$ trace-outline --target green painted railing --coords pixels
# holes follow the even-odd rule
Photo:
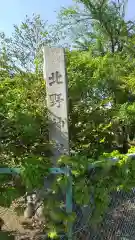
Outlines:
[[[67,180],[66,195],[66,212],[69,214],[73,213],[72,212],[72,181],[71,172],[69,168],[67,167],[63,168],[50,168],[49,170],[51,174],[65,174],[67,176]],[[19,168],[0,168],[0,174],[10,174],[14,175],[16,174],[20,174],[21,169]],[[68,230],[67,232],[68,240],[72,240],[72,225],[69,221],[67,228]]]

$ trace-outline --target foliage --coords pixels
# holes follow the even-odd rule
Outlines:
[[[14,25],[14,30],[11,37],[10,38],[8,37],[3,33],[0,34],[0,49],[2,54],[4,48],[5,51],[6,49],[6,54],[8,57],[11,64],[14,68],[14,72],[15,70],[16,69],[26,71],[35,71],[37,62],[38,61],[40,66],[40,70],[41,70],[42,64],[42,49],[43,45],[49,45],[57,42],[57,41],[56,37],[52,33],[51,26],[48,26],[48,25],[47,21],[43,21],[40,16],[40,15],[33,14],[31,18],[27,16],[23,22],[21,22],[20,26]]]
[[[64,157],[59,160],[59,164],[67,164],[71,167],[72,171],[73,181],[73,191],[74,201],[81,206],[90,206],[89,216],[92,216],[89,220],[89,224],[96,226],[101,223],[103,218],[107,212],[110,202],[111,198],[111,194],[115,192],[120,191],[130,192],[135,185],[135,162],[133,158],[121,154],[117,151],[113,151],[112,153],[105,153],[101,156],[95,162],[95,159],[89,159],[83,156],[77,155],[73,157]],[[135,148],[131,148],[129,153],[135,153]]]
[[[113,176],[111,172],[113,165],[102,159],[108,158],[112,156],[111,152],[116,149],[125,154],[124,140],[131,144],[130,138],[134,139],[134,75],[134,59],[129,62],[129,56],[119,53],[114,54],[110,53],[104,56],[98,56],[93,59],[92,52],[66,51],[67,61],[67,69],[69,84],[69,106],[70,114],[69,118],[70,126],[70,134],[71,158],[62,160],[62,163],[70,165],[72,170],[73,178],[74,198],[79,205],[87,204],[91,194],[93,193],[94,201],[97,204],[96,213],[93,209],[93,222],[99,219],[99,215],[103,215],[109,202],[109,196],[111,191],[121,187],[121,184],[127,188],[131,186],[131,182],[125,183],[119,174],[123,174],[125,157],[117,153],[115,154],[123,160],[123,164],[116,164],[118,169],[114,174],[114,179],[118,181],[112,181]],[[42,187],[44,175],[48,175],[48,170],[50,163],[48,159],[50,146],[48,139],[47,111],[45,103],[45,86],[43,81],[39,74],[33,74],[20,74],[16,75],[12,78],[7,77],[1,80],[0,90],[1,101],[0,99],[1,125],[1,165],[16,166],[21,167],[23,180],[26,186],[30,189],[37,187]],[[54,228],[54,222],[58,227],[63,229],[63,225],[61,225],[60,220],[65,224],[68,217],[73,220],[75,216],[67,216],[63,207],[59,207],[65,203],[62,197],[58,198],[60,189],[65,189],[67,180],[65,176],[59,176],[52,187],[52,192],[45,202],[46,215],[48,220],[48,230]],[[97,169],[92,179],[88,177],[86,171],[90,165],[97,164],[99,159],[102,163],[101,169]],[[85,186],[84,191],[82,196],[82,186]],[[99,205],[99,198],[104,203]],[[110,180],[111,184],[105,187]],[[122,127],[126,128],[126,134]],[[104,152],[108,152],[108,154],[104,155]],[[100,160],[98,156],[103,156]],[[105,191],[99,191],[101,189]]]
[[[131,191],[131,188],[135,186],[134,171],[134,160],[128,159],[125,153],[131,152],[135,153],[135,149],[129,147],[134,146],[135,130],[134,120],[135,118],[134,112],[135,108],[134,101],[135,100],[134,89],[135,76],[134,69],[134,59],[129,53],[128,55],[123,52],[112,53],[108,53],[104,56],[93,57],[91,50],[86,52],[78,51],[67,51],[67,68],[69,85],[70,135],[71,158],[64,158],[60,159],[60,166],[64,164],[71,166],[73,177],[73,195],[77,203],[81,206],[90,204],[91,214],[90,224],[96,224],[101,221],[107,211],[109,205],[112,192],[123,190],[126,191]],[[120,162],[109,161],[106,159],[116,157],[120,159]]]
[[[70,123],[70,129],[71,149],[84,155],[97,157],[104,152],[108,151],[110,152],[114,149],[119,149],[127,142],[130,146],[130,140],[133,140],[134,136],[134,88],[132,87],[134,83],[134,59],[129,62],[129,58],[120,54],[107,54],[106,56],[93,58],[90,51],[86,53],[84,52],[73,51],[71,52],[67,52],[67,68],[69,84],[69,93]],[[126,153],[128,149],[124,152],[121,148],[121,153]]]
[[[84,51],[91,49],[94,55],[104,55],[108,52],[119,52],[126,51],[129,45],[129,41],[131,42],[134,37],[134,22],[130,20],[126,21],[125,16],[127,0],[116,1],[97,1],[89,0],[87,1],[83,0],[78,1],[74,1],[78,3],[72,7],[66,8],[68,9],[62,8],[62,9],[59,15],[59,19],[58,24],[61,30],[61,35],[63,34],[65,36],[65,40],[69,38],[73,46]]]
[[[40,75],[28,74],[21,75],[17,75],[12,79],[8,77],[1,80],[0,85],[0,166],[16,167],[20,167],[23,171],[23,175],[27,176],[26,183],[27,187],[31,187],[29,183],[36,185],[41,184],[41,180],[37,174],[40,168],[40,172],[43,182],[43,172],[50,166],[48,158],[50,155],[50,146],[48,140],[48,130],[47,115],[47,111],[45,103],[45,84]],[[33,176],[28,172],[30,171],[34,174]],[[28,174],[30,176],[28,183]],[[35,179],[30,179],[33,177]]]
[[[58,162],[58,166],[69,165],[72,171],[73,179],[73,195],[77,204],[82,205],[90,204],[92,212],[91,222],[95,224],[100,221],[106,211],[110,201],[110,195],[113,191],[122,190],[129,191],[135,184],[134,175],[134,162],[131,158],[127,158],[126,153],[135,151],[134,147],[135,129],[135,89],[135,73],[134,44],[135,40],[134,35],[134,22],[125,20],[124,16],[125,12],[125,1],[101,1],[81,0],[76,2],[83,4],[81,9],[78,4],[68,9],[63,9],[59,17],[60,31],[58,34],[60,37],[61,29],[72,32],[72,43],[77,46],[77,50],[66,51],[69,98],[69,125],[71,157],[61,157]],[[44,176],[49,174],[48,170],[51,165],[50,160],[51,153],[50,149],[51,145],[48,138],[48,128],[45,86],[41,73],[42,58],[40,53],[44,40],[47,44],[51,44],[50,39],[51,33],[46,30],[46,24],[41,20],[39,16],[34,15],[31,21],[28,16],[20,27],[15,26],[15,31],[12,37],[8,38],[3,34],[1,34],[0,70],[0,166],[20,167],[23,183],[29,190],[42,186],[44,180]],[[67,215],[64,208],[65,200],[63,196],[63,192],[67,185],[67,175],[56,176],[51,192],[45,200],[45,213],[48,224],[48,230],[53,230],[50,234],[51,237],[56,237],[57,229],[55,223],[60,229],[67,231],[66,226],[67,220],[74,221],[75,215]],[[3,193],[0,199],[1,204],[4,198],[7,204],[19,195],[17,187],[9,187],[5,192],[5,185],[1,185]],[[0,181],[9,183],[10,178],[6,176],[0,176]],[[106,160],[115,156],[120,159],[118,162]],[[60,39],[65,36],[65,31]],[[35,37],[38,32],[38,39]],[[84,39],[81,37],[84,32]],[[32,67],[27,66],[32,63]]]
[[[32,191],[34,189],[43,189],[45,179],[49,174],[49,169],[52,165],[50,160],[51,152],[51,144],[48,138],[48,124],[47,111],[45,99],[46,98],[45,87],[45,82],[39,74],[28,73],[26,74],[17,74],[13,77],[2,75],[0,83],[0,167],[11,167],[20,168],[20,176],[0,174],[0,179],[1,185],[0,189],[1,193],[0,200],[0,205],[8,207],[17,199],[28,191]],[[61,184],[58,184],[59,180],[57,180],[52,187],[52,191],[47,196],[44,201],[46,221],[48,221],[47,228],[48,233],[52,235],[54,236],[54,232],[61,231],[63,230],[63,222],[65,231],[66,231],[66,222],[68,217],[63,206],[65,200],[64,199],[61,194]],[[63,189],[66,185],[66,177],[63,181]],[[52,229],[56,229],[55,230],[52,234]]]

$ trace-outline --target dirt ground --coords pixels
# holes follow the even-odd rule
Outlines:
[[[41,234],[41,228],[36,225],[33,226],[32,220],[27,220],[22,216],[18,216],[12,207],[8,208],[2,207],[0,207],[0,216],[4,221],[5,224],[3,226],[1,231],[0,232],[0,240],[38,240],[43,239],[42,235]]]

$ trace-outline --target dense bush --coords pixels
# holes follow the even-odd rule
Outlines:
[[[71,145],[74,150],[90,157],[97,157],[104,152],[110,152],[114,150],[120,150],[121,153],[127,153],[130,146],[130,142],[134,137],[134,96],[134,83],[135,79],[134,66],[134,58],[130,63],[128,57],[120,54],[108,54],[103,57],[92,57],[90,52],[82,52],[74,51],[68,54],[68,63],[67,67],[68,71],[69,87],[70,124]]]
[[[125,5],[125,1],[101,1],[81,0],[76,2],[82,3],[85,8],[79,9],[64,9],[61,13],[62,22],[61,29],[66,30],[74,35],[75,41],[72,39],[76,46],[77,50],[66,51],[69,96],[69,122],[70,144],[71,156],[61,157],[58,161],[58,166],[65,164],[71,167],[73,178],[73,192],[75,201],[82,206],[82,205],[90,203],[90,196],[92,196],[96,208],[94,209],[91,221],[96,222],[101,220],[109,204],[109,197],[111,192],[121,189],[128,190],[135,185],[134,172],[134,161],[130,158],[128,160],[125,154],[129,152],[134,152],[135,122],[135,60],[134,45],[135,33],[134,22],[130,21],[126,22],[124,18]],[[15,26],[15,31],[11,39],[6,38],[5,34],[0,35],[0,118],[0,167],[4,166],[13,167],[20,167],[24,186],[30,189],[43,185],[43,178],[47,174],[50,166],[51,146],[48,137],[48,126],[45,87],[45,82],[42,77],[41,71],[41,67],[43,63],[40,48],[45,38],[47,43],[50,43],[50,38],[46,29],[39,17],[34,17],[31,22],[29,18],[19,27]],[[66,188],[67,180],[66,176],[58,176],[53,187],[53,194],[46,205],[46,210],[50,212],[53,219],[60,221],[66,222],[68,218],[63,212],[55,214],[60,206],[60,202],[55,198],[60,187]],[[0,199],[0,203],[9,203],[14,198],[18,197],[18,190],[9,188],[3,191],[3,184],[2,189],[3,193]],[[19,64],[13,64],[16,57],[25,71],[30,69],[32,73],[22,72],[22,68],[19,68]],[[106,159],[116,156],[121,160],[115,163]],[[35,33],[33,30],[33,26],[38,29],[39,39],[37,44]],[[0,176],[0,182],[9,181],[9,177]],[[59,31],[54,38],[58,40],[61,36]],[[16,48],[16,44],[19,38],[19,48]],[[91,165],[96,170],[88,170]],[[29,38],[29,30],[30,28],[32,38]],[[24,35],[26,38],[26,42],[22,41]],[[83,30],[84,38],[80,38]],[[51,198],[56,200],[56,206]],[[29,68],[30,61],[33,66]]]
[[[50,148],[48,138],[48,131],[47,112],[45,100],[45,83],[41,77],[33,74],[26,74],[22,75],[17,75],[12,78],[8,77],[1,80],[0,85],[0,166],[15,167],[20,167],[23,171],[23,175],[25,183],[29,188],[43,184],[43,177],[46,173],[47,170],[50,165],[48,158],[50,155]],[[35,173],[40,169],[40,174]],[[42,181],[38,178],[42,176]]]

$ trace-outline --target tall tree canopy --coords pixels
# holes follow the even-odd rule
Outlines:
[[[104,55],[108,52],[119,52],[123,51],[128,47],[129,43],[134,37],[135,26],[133,21],[125,19],[125,12],[127,0],[115,1],[102,0],[97,1],[87,0],[81,0],[79,1],[74,1],[79,4],[71,8],[66,9],[62,9],[59,18],[59,22],[62,27],[67,35],[71,34],[71,38],[73,37],[76,47],[83,50],[87,50],[91,48],[94,54],[99,54]],[[62,32],[64,34],[63,29]]]
[[[47,107],[45,100],[45,87],[43,83],[41,70],[42,62],[42,46],[46,44],[52,46],[62,43],[69,47],[66,51],[67,68],[69,95],[69,126],[70,138],[71,158],[61,158],[59,161],[72,167],[73,172],[74,190],[75,196],[84,189],[84,193],[83,197],[76,197],[76,201],[83,201],[87,204],[84,200],[88,199],[94,185],[98,195],[95,195],[96,207],[95,211],[99,211],[99,215],[101,215],[101,198],[102,200],[102,207],[107,204],[108,199],[104,197],[109,191],[117,189],[123,184],[131,184],[130,179],[135,185],[134,172],[134,166],[128,162],[125,168],[125,159],[123,156],[123,162],[116,166],[116,171],[111,171],[106,162],[103,166],[109,168],[98,176],[87,185],[85,171],[92,160],[95,163],[99,156],[110,156],[115,149],[124,154],[130,152],[130,147],[135,145],[135,63],[135,23],[125,18],[126,1],[90,0],[76,0],[74,6],[67,9],[62,9],[58,17],[58,24],[54,26],[55,32],[49,29],[46,22],[42,21],[40,17],[35,14],[31,20],[28,16],[20,26],[15,26],[13,35],[9,38],[2,32],[0,36],[0,149],[0,163],[3,167],[4,161],[10,166],[24,166],[32,171],[31,165],[27,164],[33,161],[37,167],[41,162],[48,167],[48,157],[50,153],[48,137]],[[126,180],[122,179],[117,173],[117,170],[124,175]],[[65,180],[59,178],[60,183]]]
[[[52,35],[51,26],[48,25],[47,21],[43,21],[40,17],[40,15],[33,14],[33,15],[30,19],[27,15],[24,21],[18,26],[14,24],[14,30],[11,37],[10,38],[8,37],[3,33],[0,34],[0,52],[2,56],[5,53],[11,65],[15,68],[25,71],[35,71],[36,67],[41,64],[42,60],[42,49],[43,45],[52,45],[57,42],[57,40],[54,32]]]

